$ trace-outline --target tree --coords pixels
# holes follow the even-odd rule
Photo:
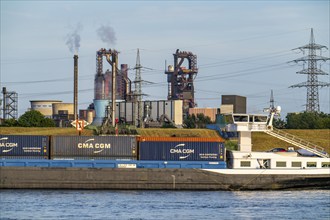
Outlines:
[[[184,119],[184,127],[187,128],[196,128],[196,126],[195,122],[196,118],[194,114],[192,115],[188,115],[187,118]]]
[[[5,119],[2,126],[7,127],[13,127],[18,126],[18,123],[16,119]]]
[[[196,123],[198,128],[205,128],[206,126],[206,124],[211,124],[212,122],[209,116],[205,116],[204,114],[200,113],[201,114],[197,114],[197,119]]]
[[[282,129],[286,128],[286,122],[280,118],[274,119],[274,122],[273,123],[274,127],[278,129]]]
[[[211,124],[212,122],[210,118],[211,117],[205,116],[205,115],[201,113],[202,114],[197,114],[195,117],[195,114],[189,115],[187,117],[184,121],[185,128],[205,128],[206,126],[206,124]]]
[[[32,111],[28,111],[21,116],[18,120],[18,122],[19,126],[26,127],[55,127],[55,124],[53,120],[45,117],[43,114],[38,111],[34,110],[30,110]]]
[[[304,113],[299,113],[297,114],[293,113],[287,114],[287,128],[292,129],[329,129],[330,127],[330,114],[321,113],[309,112],[302,112]]]

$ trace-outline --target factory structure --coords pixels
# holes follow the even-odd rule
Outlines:
[[[174,58],[174,65],[169,65],[165,73],[167,75],[168,91],[167,99],[161,100],[142,100],[141,87],[141,78],[139,70],[141,68],[138,51],[136,68],[137,72],[134,83],[136,89],[132,91],[132,82],[128,77],[128,64],[121,64],[119,70],[118,57],[119,53],[114,50],[102,48],[96,52],[96,71],[94,83],[94,99],[88,110],[81,110],[81,112],[94,110],[95,114],[92,124],[98,126],[108,123],[114,126],[117,123],[122,123],[134,125],[138,127],[161,127],[165,121],[177,127],[182,127],[184,118],[189,114],[200,113],[197,111],[193,112],[193,109],[197,106],[194,95],[194,80],[198,74],[197,61],[197,56],[191,52],[181,51],[179,49],[173,54]],[[222,103],[226,105],[225,113],[232,113],[239,109],[238,113],[246,113],[246,98],[239,96],[230,96],[229,101]],[[215,118],[215,113],[219,113],[219,110],[211,111],[202,111],[203,115]],[[112,69],[104,68],[104,57]],[[86,119],[86,114],[80,116],[81,119]],[[184,62],[187,66],[183,66]]]
[[[196,105],[194,97],[194,80],[198,72],[197,63],[197,56],[190,52],[183,51],[179,51],[179,48],[174,55],[174,65],[168,65],[168,71],[164,72],[167,76],[168,88],[168,100],[182,100],[183,104],[183,116],[185,117],[189,112],[189,108],[194,108]],[[188,62],[188,67],[182,66],[185,60]]]
[[[128,76],[128,64],[118,64],[119,51],[101,48],[96,53],[96,69],[94,81],[94,99],[87,109],[80,109],[78,115],[78,55],[74,54],[74,66],[73,103],[64,103],[60,100],[30,100],[31,106],[28,110],[36,110],[42,113],[45,117],[53,119],[57,127],[66,127],[71,126],[71,122],[75,120],[84,120],[95,126],[110,125],[114,127],[118,123],[133,125],[137,127],[161,127],[165,122],[179,128],[183,126],[184,119],[190,114],[203,114],[215,122],[216,114],[225,113],[246,113],[246,98],[241,96],[232,95],[226,96],[222,96],[222,104],[217,108],[197,108],[197,104],[195,100],[194,81],[198,73],[197,62],[197,56],[191,52],[177,50],[174,54],[174,63],[168,66],[164,72],[167,78],[168,88],[168,95],[162,100],[142,100],[142,81],[140,73],[141,65],[140,66],[139,50],[137,56],[137,63],[135,67],[136,73],[135,79],[132,83]],[[9,92],[3,87],[3,106],[2,110],[4,119],[11,118],[17,118],[17,93],[13,92]],[[134,90],[131,88],[134,83]]]
[[[136,72],[135,80],[133,82],[128,76],[128,64],[118,64],[119,52],[113,49],[106,49],[102,48],[96,51],[96,69],[94,81],[94,97],[87,109],[80,109],[78,115],[78,54],[74,54],[74,66],[73,103],[64,103],[58,100],[32,100],[30,109],[37,110],[49,118],[53,118],[58,126],[67,126],[71,120],[85,120],[90,124],[97,126],[105,125],[110,125],[114,127],[118,123],[123,123],[133,125],[137,127],[161,127],[165,121],[177,127],[182,127],[184,119],[189,115],[195,114],[203,114],[215,121],[216,115],[220,114],[241,113],[246,113],[247,105],[247,101],[246,97],[235,95],[222,95],[221,100],[221,106],[213,108],[198,108],[195,98],[195,88],[194,81],[198,74],[197,56],[191,52],[177,49],[173,55],[173,64],[166,65],[164,73],[167,79],[168,90],[167,97],[161,100],[142,100],[142,88],[141,69],[139,49],[137,53],[137,59],[135,68]],[[325,87],[330,87],[329,83],[318,81],[318,75],[329,75],[317,67],[319,62],[325,62],[330,60],[328,57],[317,55],[317,51],[321,52],[322,49],[329,49],[325,46],[316,44],[314,38],[313,29],[311,29],[310,43],[304,46],[296,48],[302,51],[307,51],[308,55],[293,61],[297,63],[301,62],[306,63],[308,67],[296,73],[307,75],[307,81],[291,86],[293,88],[307,87],[307,97],[306,112],[320,112],[319,95],[318,88]],[[4,120],[11,119],[18,119],[18,94],[14,91],[10,91],[4,86],[1,91],[0,102],[0,125]],[[134,83],[134,90],[131,88]]]
[[[150,124],[157,126],[157,124],[165,120],[178,126],[182,125],[183,118],[182,117],[183,107],[182,100],[170,97],[169,100],[142,101],[140,92],[138,92],[138,87],[132,92],[132,82],[128,77],[128,64],[121,64],[119,70],[118,65],[118,52],[114,50],[99,49],[96,53],[96,71],[94,83],[94,98],[92,106],[93,106],[95,112],[95,116],[92,124],[98,126],[108,122],[113,125],[116,123],[123,123],[135,125],[139,127]],[[105,72],[103,62],[104,56],[111,66],[111,70],[107,69]],[[135,87],[142,85],[135,80]]]

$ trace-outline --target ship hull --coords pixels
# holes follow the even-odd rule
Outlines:
[[[104,168],[78,168],[32,167],[0,167],[0,189],[95,189],[132,190],[231,190],[267,190],[300,189],[304,188],[313,189],[330,189],[330,173],[324,172],[320,174],[306,173],[291,174],[267,173],[263,171],[246,174],[239,173],[227,169],[223,171],[219,170],[187,169],[150,169],[146,168],[136,169]]]

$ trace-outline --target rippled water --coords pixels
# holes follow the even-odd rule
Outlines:
[[[113,191],[63,190],[0,190],[0,219],[133,219],[204,219],[285,219],[330,219],[330,190],[281,191],[250,191],[236,192],[214,191]]]

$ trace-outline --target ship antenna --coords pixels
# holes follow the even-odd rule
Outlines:
[[[267,129],[268,129],[272,130],[273,128],[273,122],[274,116],[279,116],[281,111],[281,107],[279,106],[275,107],[275,103],[273,94],[273,90],[271,90],[270,103],[270,104],[269,108],[264,109],[265,112],[269,112],[269,120],[267,124]]]

